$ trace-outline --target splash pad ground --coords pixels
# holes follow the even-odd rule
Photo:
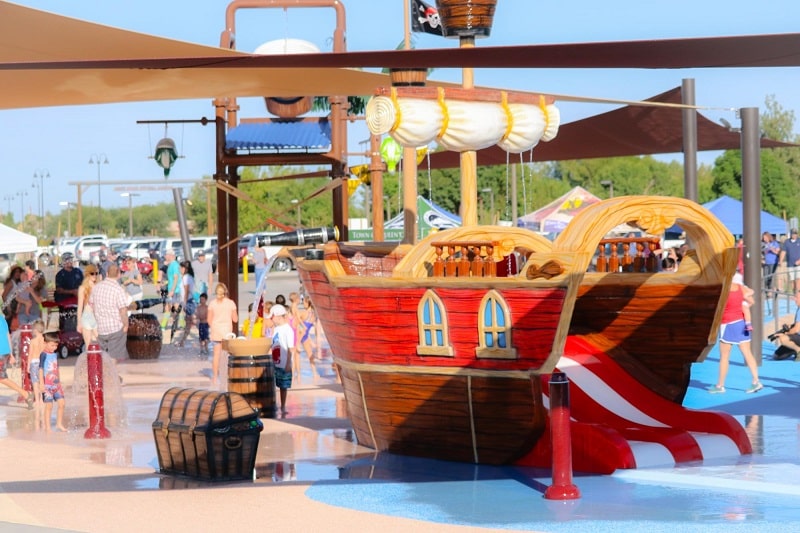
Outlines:
[[[550,481],[547,472],[484,467],[375,454],[354,443],[341,393],[329,361],[321,361],[315,374],[304,360],[300,380],[289,394],[289,415],[284,419],[265,419],[256,461],[257,479],[251,483],[212,484],[158,473],[151,426],[163,392],[171,386],[206,387],[210,363],[191,347],[180,349],[166,344],[158,361],[126,361],[119,365],[126,419],[121,427],[111,426],[111,439],[84,440],[82,428],[48,435],[32,430],[29,413],[9,389],[0,388],[0,472],[0,530],[49,531],[56,528],[77,531],[137,530],[152,531],[251,527],[264,521],[287,530],[382,531],[569,531],[598,530],[706,531],[800,529],[795,509],[800,493],[800,363],[770,361],[771,346],[764,343],[763,391],[753,395],[743,393],[749,375],[735,352],[725,395],[709,395],[704,389],[716,379],[718,352],[713,349],[706,363],[695,365],[687,405],[730,412],[746,427],[756,453],[733,464],[708,462],[674,468],[621,471],[611,476],[575,476],[582,498],[572,502],[547,502],[541,495]],[[78,357],[62,361],[62,376],[69,386],[73,383]]]

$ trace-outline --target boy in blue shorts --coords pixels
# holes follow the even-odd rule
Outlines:
[[[63,421],[65,399],[58,366],[58,356],[56,352],[59,344],[59,337],[57,332],[48,331],[44,335],[44,349],[40,356],[39,373],[39,382],[45,405],[45,428],[46,432],[51,432],[51,419],[54,402],[57,406],[56,427],[59,431],[66,431]]]
[[[292,355],[295,347],[294,338],[295,333],[292,327],[288,324],[287,310],[283,305],[275,304],[270,308],[269,317],[274,323],[272,346],[272,355],[275,368],[275,381],[280,394],[280,403],[281,413],[284,417],[287,413],[286,403],[287,393],[292,383]]]

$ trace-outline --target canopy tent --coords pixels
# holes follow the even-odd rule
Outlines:
[[[432,232],[461,226],[461,218],[420,195],[417,197],[418,229],[418,238],[423,238]],[[400,213],[384,224],[384,237],[386,241],[402,240],[404,236],[404,213]],[[349,239],[356,241],[367,241],[372,240],[373,236],[372,228],[360,230],[351,229],[349,233]]]
[[[27,234],[5,225],[0,224],[0,254],[9,254],[29,252],[34,252],[37,248],[37,240],[35,236]]]
[[[733,235],[744,235],[743,204],[740,200],[727,196],[723,196],[702,205],[714,214]],[[762,210],[760,217],[761,232],[769,232],[775,235],[788,234],[787,222],[780,218]],[[679,234],[682,230],[678,223],[667,231]]]
[[[546,233],[559,233],[567,226],[574,216],[587,207],[602,200],[581,187],[577,186],[567,193],[539,209],[520,217],[517,222],[518,226]]]

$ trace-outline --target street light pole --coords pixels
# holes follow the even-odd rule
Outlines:
[[[296,206],[296,219],[297,217],[296,226],[298,228],[300,228],[301,224],[301,207],[300,203],[298,199],[292,199],[290,202]]]
[[[16,194],[20,199],[20,223],[24,228],[24,204],[23,206],[24,197],[28,195],[27,191],[21,190],[16,193]]]
[[[43,183],[45,178],[50,178],[49,170],[45,168],[46,169],[35,169],[33,176],[34,180],[33,187],[37,186],[35,181],[38,177],[39,181],[38,187],[39,189],[39,207],[40,227],[40,231],[43,236],[44,232],[44,194]]]
[[[11,195],[7,195],[3,198],[7,201],[8,206],[7,210],[7,214],[11,214],[11,221],[9,222],[13,222],[13,213],[11,213],[11,203],[15,196]]]
[[[139,196],[139,194],[133,193],[121,193],[120,196],[128,198],[129,202],[129,228],[128,237],[133,237],[133,221],[132,200],[133,196]]]
[[[94,153],[90,155],[89,164],[96,164],[97,168],[98,205],[98,232],[102,234],[102,212],[101,197],[100,174],[100,164],[110,164],[105,153],[94,154]]]
[[[62,201],[58,203],[61,206],[65,206],[67,207],[68,219],[68,230],[67,232],[68,236],[71,236],[71,207],[76,204],[71,203],[73,202]]]

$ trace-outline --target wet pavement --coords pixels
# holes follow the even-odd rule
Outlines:
[[[0,388],[0,530],[45,532],[57,527],[75,531],[156,531],[251,526],[250,513],[261,514],[260,525],[300,531],[311,530],[458,531],[482,530],[599,531],[718,531],[745,528],[750,531],[800,530],[800,363],[769,360],[771,346],[765,343],[761,378],[765,388],[756,394],[743,393],[750,378],[735,349],[725,394],[711,395],[704,390],[716,380],[718,352],[713,349],[706,362],[695,364],[685,406],[726,411],[742,422],[753,444],[754,454],[731,461],[708,461],[665,468],[618,471],[610,476],[575,476],[582,498],[569,502],[545,500],[542,493],[551,482],[549,471],[508,467],[487,467],[378,454],[356,443],[344,410],[344,403],[329,354],[312,367],[305,356],[288,398],[288,416],[265,420],[257,450],[254,482],[214,483],[159,473],[152,427],[162,395],[169,387],[208,388],[210,361],[198,349],[192,336],[184,349],[165,345],[156,360],[130,360],[119,364],[121,416],[109,421],[110,439],[84,439],[87,397],[67,388],[67,433],[47,433],[33,428],[33,417],[8,389]],[[79,358],[61,360],[62,379],[71,385]],[[81,518],[82,501],[103,510]],[[120,522],[117,511],[124,508],[132,517]]]

